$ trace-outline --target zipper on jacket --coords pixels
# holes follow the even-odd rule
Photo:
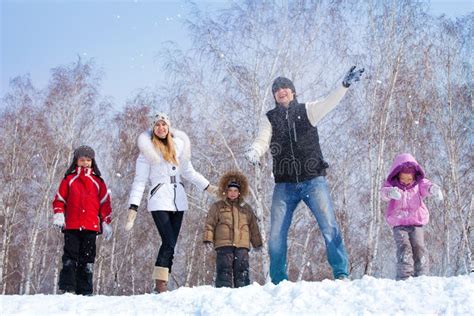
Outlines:
[[[152,197],[163,184],[161,183],[157,184],[150,192],[150,200]]]
[[[177,185],[176,182],[173,186],[174,195],[173,200],[175,207],[176,211],[179,211],[176,203],[176,189]]]
[[[231,236],[232,234],[232,245],[235,246],[236,246],[235,243],[235,227],[236,229],[234,214],[234,207],[232,201],[230,204],[231,208],[232,220],[232,226],[233,228]]]
[[[289,118],[289,108],[287,108],[286,111],[286,118],[288,126],[289,132],[290,150],[291,150],[292,158],[292,162],[291,162],[294,166],[295,172],[296,182],[299,183],[298,174],[297,168],[295,162],[296,161],[294,153],[293,144],[291,134],[291,126]],[[294,130],[295,134],[295,142],[296,140],[296,130]]]
[[[297,142],[297,138],[296,131],[295,122],[293,122],[293,128],[294,136],[295,144]]]

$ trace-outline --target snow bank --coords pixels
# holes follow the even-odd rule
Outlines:
[[[470,275],[446,278],[438,277],[422,277],[400,281],[368,277],[348,282],[327,280],[320,282],[283,282],[277,286],[270,284],[260,285],[256,283],[241,289],[214,288],[210,286],[203,286],[192,288],[182,288],[158,295],[150,294],[131,296],[105,296],[101,295],[86,297],[69,294],[61,295],[34,295],[28,296],[12,295],[0,296],[1,311],[2,315],[122,315],[293,315],[342,315],[399,314],[474,315],[474,274]]]

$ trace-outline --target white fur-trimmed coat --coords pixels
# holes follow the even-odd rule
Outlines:
[[[188,203],[183,183],[182,182],[181,175],[202,190],[203,190],[209,185],[209,181],[194,169],[190,160],[191,154],[191,150],[189,138],[184,132],[174,129],[170,129],[175,145],[179,165],[177,166],[165,161],[162,155],[154,146],[151,140],[151,131],[143,132],[138,138],[137,143],[140,153],[136,161],[136,171],[129,198],[129,204],[140,205],[145,188],[148,182],[150,183],[147,199],[148,199],[147,207],[148,211],[184,211],[188,209]],[[176,183],[171,183],[170,177],[176,176]]]

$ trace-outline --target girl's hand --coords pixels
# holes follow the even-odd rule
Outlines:
[[[391,187],[389,192],[388,193],[388,197],[391,199],[396,200],[400,200],[402,196],[397,187]]]
[[[105,240],[107,241],[111,239],[113,232],[112,226],[111,225],[106,223],[107,222],[102,222],[102,230],[104,237]]]
[[[436,200],[441,201],[444,199],[443,194],[441,189],[438,185],[434,184],[430,187],[429,191],[430,193]]]
[[[53,225],[58,228],[61,229],[65,226],[65,220],[64,213],[55,213],[53,217]]]

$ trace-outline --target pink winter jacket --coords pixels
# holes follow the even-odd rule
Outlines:
[[[395,158],[385,182],[381,190],[382,199],[389,202],[386,210],[385,217],[388,224],[392,227],[399,226],[424,225],[428,223],[429,219],[429,212],[423,201],[423,198],[432,194],[429,193],[432,184],[429,180],[424,178],[424,171],[411,154],[400,154]],[[401,169],[406,166],[412,166],[415,170],[415,180],[413,184],[407,187],[400,183],[398,179],[398,175]],[[397,187],[402,199],[398,200],[391,199],[388,195],[392,187]]]

